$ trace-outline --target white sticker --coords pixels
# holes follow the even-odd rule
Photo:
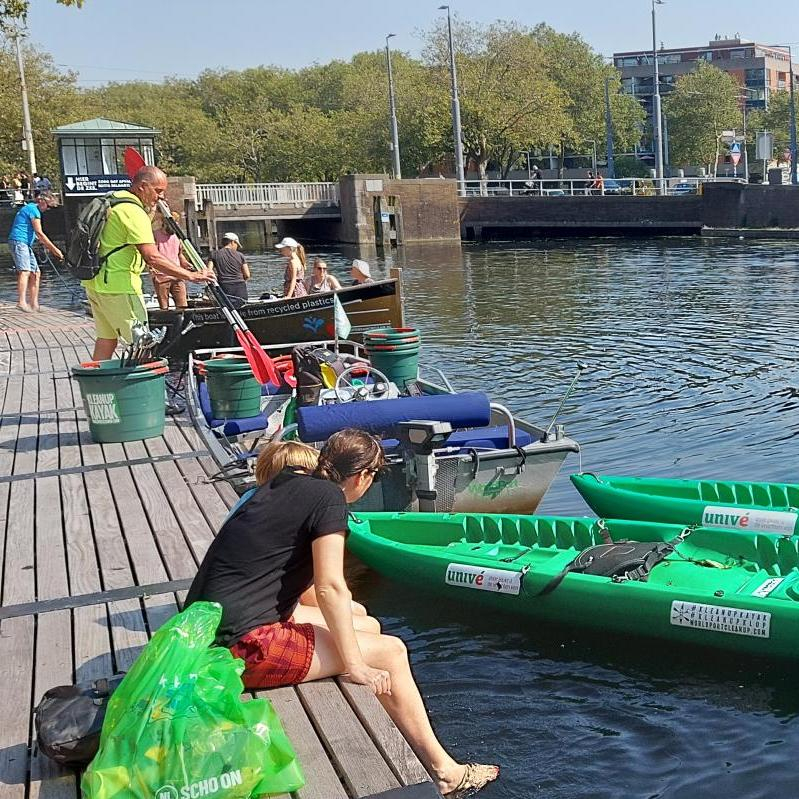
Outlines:
[[[780,577],[781,578],[770,578],[766,580],[752,592],[752,596],[766,597],[783,582],[784,578]]]
[[[671,621],[672,625],[761,638],[769,638],[771,613],[676,600],[671,604]]]
[[[749,509],[721,506],[706,506],[703,511],[702,518],[702,525],[706,527],[740,529],[753,531],[786,534],[793,534],[798,516],[796,512]]]
[[[88,412],[91,422],[96,425],[109,424],[116,424],[120,423],[116,395],[112,393],[88,393],[85,398]]]
[[[469,565],[452,563],[447,566],[445,584],[461,587],[506,594],[519,595],[521,586],[521,572],[476,567]]]

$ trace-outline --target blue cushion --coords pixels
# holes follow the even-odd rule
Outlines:
[[[297,409],[298,437],[303,441],[323,441],[337,431],[351,427],[377,434],[384,434],[394,430],[398,422],[416,420],[428,420],[449,422],[453,428],[484,427],[490,422],[490,402],[488,396],[478,391],[458,394],[448,394],[346,403],[334,405],[306,406]]]
[[[232,436],[259,430],[265,430],[268,424],[266,414],[262,413],[255,416],[239,419],[213,419],[209,395],[205,382],[201,382],[198,387],[198,396],[201,409],[208,425],[213,429],[223,426],[222,432],[226,436]]]
[[[486,427],[479,429],[455,431],[448,439],[445,446],[457,446],[465,448],[482,448],[503,449],[509,447],[507,426]],[[531,434],[516,427],[515,436],[516,446],[521,447],[529,445],[532,441]]]

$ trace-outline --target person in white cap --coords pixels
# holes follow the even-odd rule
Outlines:
[[[207,265],[214,270],[220,288],[228,297],[233,298],[234,304],[241,305],[248,301],[248,294],[246,282],[252,276],[249,267],[240,251],[241,243],[237,233],[227,232],[222,237],[223,247],[212,254]]]
[[[373,281],[369,264],[365,261],[360,259],[354,259],[352,263],[351,274],[353,281],[352,285],[359,285]]]
[[[283,297],[287,298],[298,297],[307,295],[307,291],[305,279],[306,257],[304,247],[291,237],[285,237],[275,246],[287,260],[284,276]]]

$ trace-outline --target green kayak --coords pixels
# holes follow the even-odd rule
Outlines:
[[[753,532],[766,532],[786,535],[799,534],[799,484],[735,481],[644,478],[601,475],[583,473],[570,475],[572,482],[594,512],[601,516],[667,523],[700,525],[706,527],[735,529]]]
[[[777,658],[799,658],[799,539],[733,531],[618,520],[478,514],[364,513],[350,521],[349,549],[362,561],[389,578],[454,599],[476,601],[492,612],[515,613],[564,624],[589,627],[621,635],[642,635],[702,647],[712,647]],[[600,571],[606,566],[604,554],[613,541],[615,553],[635,550],[634,542],[659,542],[660,556],[651,558],[646,582],[633,567],[613,577],[568,570],[576,559],[590,571]],[[639,550],[658,546],[653,544],[638,544]]]

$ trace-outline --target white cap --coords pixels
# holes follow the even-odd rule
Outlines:
[[[279,243],[275,245],[276,249],[281,249],[285,247],[289,247],[293,249],[299,246],[298,242],[294,238],[288,237],[284,237]]]
[[[223,234],[222,239],[225,240],[233,241],[240,245],[241,243],[239,238],[237,234],[233,232],[228,232]]]
[[[371,273],[369,264],[365,261],[360,259],[354,259],[352,263],[352,267],[356,269],[367,278],[371,278]]]

